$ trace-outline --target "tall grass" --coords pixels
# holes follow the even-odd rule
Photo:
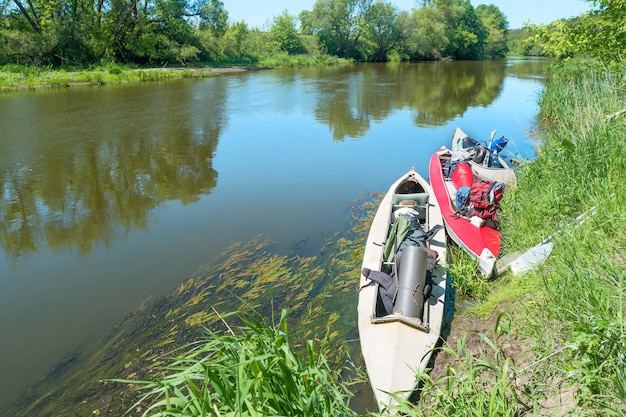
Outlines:
[[[607,206],[609,199],[617,197],[624,179],[624,168],[626,161],[626,114],[619,113],[625,108],[624,73],[600,71],[585,67],[579,62],[555,69],[540,100],[542,125],[545,133],[545,139],[538,150],[539,156],[535,162],[524,167],[517,190],[504,198],[505,209],[502,214],[505,219],[505,243],[514,249],[524,248],[551,234],[564,224],[593,206]]]
[[[460,247],[449,241],[447,247],[451,261],[448,268],[448,276],[451,277],[451,284],[457,296],[464,298],[468,298],[481,299],[489,293],[491,286],[491,281],[482,275],[477,267],[477,262],[472,258]]]
[[[236,317],[244,324],[234,330],[228,326],[230,333],[218,334],[207,329],[207,339],[186,347],[181,356],[173,358],[163,369],[164,375],[153,381],[124,381],[138,386],[146,394],[131,408],[143,407],[143,416],[286,416],[356,416],[347,405],[350,394],[346,383],[341,382],[339,367],[331,367],[322,352],[318,352],[312,339],[306,342],[306,356],[302,359],[293,349],[288,339],[285,310],[276,325],[267,324],[257,314],[241,313]],[[234,318],[230,314],[225,318]]]
[[[573,390],[581,415],[622,415],[626,409],[626,283],[626,142],[626,73],[621,69],[598,69],[581,62],[575,62],[554,69],[541,99],[541,117],[545,131],[545,140],[539,150],[538,160],[524,168],[518,189],[505,200],[504,234],[508,248],[523,249],[560,229],[553,252],[541,270],[541,284],[530,290],[525,299],[534,302],[537,315],[541,316],[543,326],[529,326],[537,342],[535,348],[537,358],[545,357],[556,351],[562,352],[543,364],[543,371]],[[585,223],[577,226],[568,225],[576,215],[588,211],[594,205],[598,210]]]

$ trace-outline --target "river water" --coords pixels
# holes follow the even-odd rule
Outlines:
[[[349,203],[370,191],[385,191],[395,179],[413,165],[426,178],[430,155],[442,145],[449,145],[454,127],[459,126],[476,139],[487,140],[493,129],[511,140],[508,148],[520,157],[532,158],[535,152],[527,131],[532,130],[547,61],[535,59],[509,59],[504,61],[394,64],[359,64],[331,67],[253,71],[216,76],[209,79],[5,93],[0,96],[0,360],[0,409],[5,407],[69,353],[88,346],[147,299],[169,293],[234,242],[247,241],[260,234],[276,243],[277,251],[316,256],[326,237],[345,227]]]

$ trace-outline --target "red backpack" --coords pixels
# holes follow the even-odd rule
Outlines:
[[[501,207],[499,206],[504,190],[504,183],[500,182],[486,181],[476,181],[471,187],[469,193],[469,197],[464,205],[457,210],[457,214],[467,217],[477,216],[483,219],[492,219],[497,220],[497,210]]]

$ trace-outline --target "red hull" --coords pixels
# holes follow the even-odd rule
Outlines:
[[[429,169],[430,182],[433,192],[441,210],[447,232],[454,241],[473,257],[481,261],[481,271],[486,275],[491,275],[493,271],[493,263],[500,252],[501,238],[501,232],[489,227],[476,227],[467,218],[458,217],[455,213],[455,208],[445,183],[442,168],[445,158],[450,156],[450,152],[447,148],[443,147],[431,157]]]

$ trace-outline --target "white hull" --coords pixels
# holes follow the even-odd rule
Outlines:
[[[407,397],[416,387],[415,372],[423,372],[426,368],[432,353],[439,340],[444,313],[446,281],[445,256],[445,229],[441,228],[430,242],[429,247],[438,253],[438,265],[433,273],[433,285],[432,294],[424,305],[427,329],[419,329],[402,321],[372,322],[378,287],[371,281],[361,274],[358,307],[358,325],[362,352],[371,384],[380,411],[395,403],[389,393],[402,392]],[[443,225],[441,212],[429,184],[412,169],[394,183],[383,199],[373,220],[366,244],[362,266],[373,271],[380,271],[383,259],[383,248],[389,231],[393,208],[394,191],[399,184],[410,176],[415,176],[419,183],[430,197],[425,207],[425,219],[424,230],[428,231],[435,225]]]
[[[485,181],[489,181],[504,182],[506,189],[514,188],[516,185],[516,175],[514,171],[506,162],[503,158],[498,157],[499,162],[503,168],[494,168],[485,166],[469,160],[473,172],[477,179]],[[457,127],[454,132],[452,142],[452,151],[462,149],[462,140],[468,136],[464,131]]]

